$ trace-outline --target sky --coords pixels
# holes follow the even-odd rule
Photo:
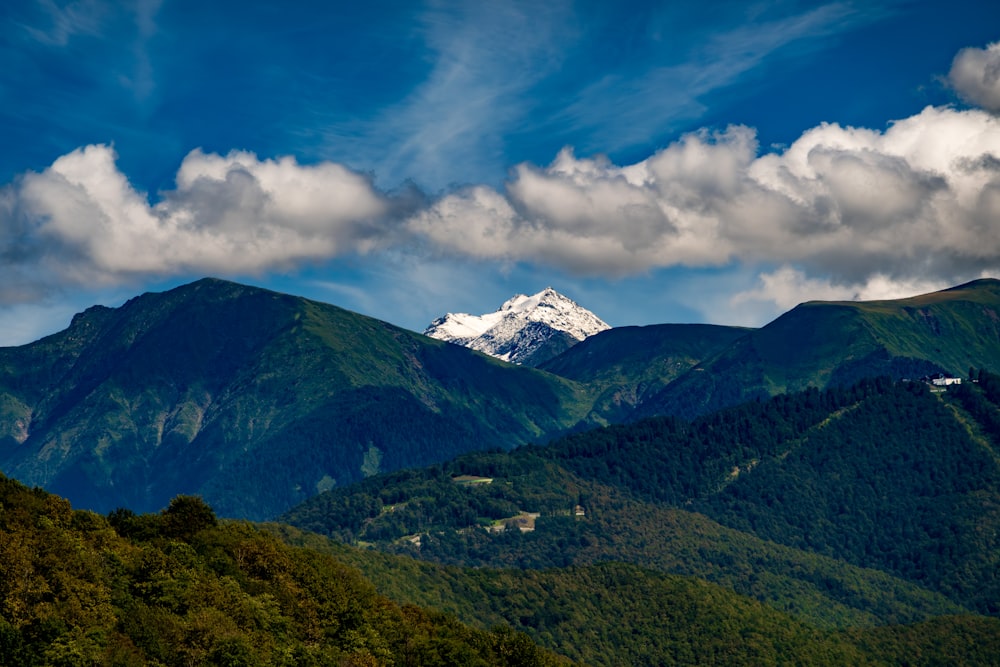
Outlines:
[[[760,326],[804,300],[900,298],[1000,274],[1000,3],[985,1],[760,2],[302,2],[150,0],[6,0],[0,4],[0,345],[21,345],[67,327],[73,314],[95,304],[117,306],[132,296],[214,276],[324,301],[418,331],[446,312],[488,313],[512,296],[553,287],[615,326],[687,321]]]

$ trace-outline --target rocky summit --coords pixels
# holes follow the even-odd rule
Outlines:
[[[464,313],[449,313],[433,322],[423,333],[428,336],[461,345],[516,364],[535,366],[549,360],[590,336],[611,328],[595,314],[549,287],[531,296],[517,295],[508,300],[496,311],[478,316]]]

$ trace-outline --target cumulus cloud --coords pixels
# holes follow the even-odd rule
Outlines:
[[[2,231],[0,277],[4,285],[0,298],[9,303],[34,299],[43,291],[66,284],[97,286],[115,284],[134,276],[164,276],[195,273],[244,274],[284,268],[349,252],[368,252],[381,242],[385,215],[393,205],[372,186],[369,179],[338,164],[298,165],[294,159],[262,160],[250,153],[232,152],[224,156],[193,151],[185,158],[178,171],[175,189],[162,194],[159,202],[152,204],[146,195],[134,189],[115,163],[116,155],[109,146],[92,145],[62,156],[41,173],[27,173],[0,192],[0,227]]]
[[[552,267],[582,277],[622,277],[670,267],[750,267],[761,276],[758,285],[737,295],[734,304],[767,300],[786,307],[799,298],[884,298],[1000,272],[1000,117],[980,109],[928,108],[879,130],[823,124],[806,131],[786,149],[761,155],[754,129],[742,126],[693,132],[634,165],[617,165],[602,156],[580,157],[567,147],[547,166],[519,164],[501,189],[477,184],[431,199],[418,192],[388,195],[374,187],[370,178],[335,162],[301,165],[293,158],[264,159],[239,150],[222,155],[193,150],[179,167],[174,188],[151,197],[135,189],[116,165],[114,149],[99,144],[72,151],[40,173],[26,173],[0,192],[0,303],[26,302],[60,285],[112,285],[139,276],[260,273],[350,254],[388,252],[383,256],[435,257]],[[965,62],[982,54],[962,52],[952,72],[977,69]]]
[[[963,49],[954,58],[948,77],[949,84],[962,98],[971,103],[994,113],[1000,113],[1000,41],[989,45],[984,49],[972,47]]]
[[[862,283],[849,285],[835,284],[830,279],[809,277],[802,271],[790,266],[784,266],[774,271],[761,273],[756,288],[739,292],[730,298],[730,305],[737,305],[757,301],[773,303],[782,311],[788,310],[803,302],[816,300],[829,301],[842,301],[899,299],[935,291],[951,286],[950,282],[933,279],[895,279],[879,274],[873,275]]]
[[[982,111],[927,107],[918,115],[893,123],[885,132],[825,124],[807,131],[785,151],[759,156],[755,132],[739,125],[718,133],[696,132],[633,166],[617,166],[604,159],[581,159],[566,149],[544,170],[525,164],[516,169],[503,194],[481,187],[447,195],[408,223],[414,232],[431,238],[440,247],[476,257],[549,263],[582,275],[623,275],[670,266],[718,266],[734,262],[796,265],[831,278],[838,285],[859,285],[878,275],[898,280],[969,275],[1000,267],[1000,120]]]

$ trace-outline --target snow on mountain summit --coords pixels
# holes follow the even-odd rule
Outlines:
[[[591,335],[611,328],[594,314],[549,287],[533,295],[516,295],[504,303],[497,311],[477,316],[464,313],[450,313],[434,321],[423,333],[428,336],[468,347],[513,363],[536,365]]]

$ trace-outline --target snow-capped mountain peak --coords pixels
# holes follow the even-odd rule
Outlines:
[[[594,314],[549,287],[533,295],[516,295],[504,303],[497,311],[477,316],[464,313],[450,313],[434,321],[425,331],[425,335],[475,349],[507,361],[529,365],[535,365],[561,352],[587,337],[610,327]]]

